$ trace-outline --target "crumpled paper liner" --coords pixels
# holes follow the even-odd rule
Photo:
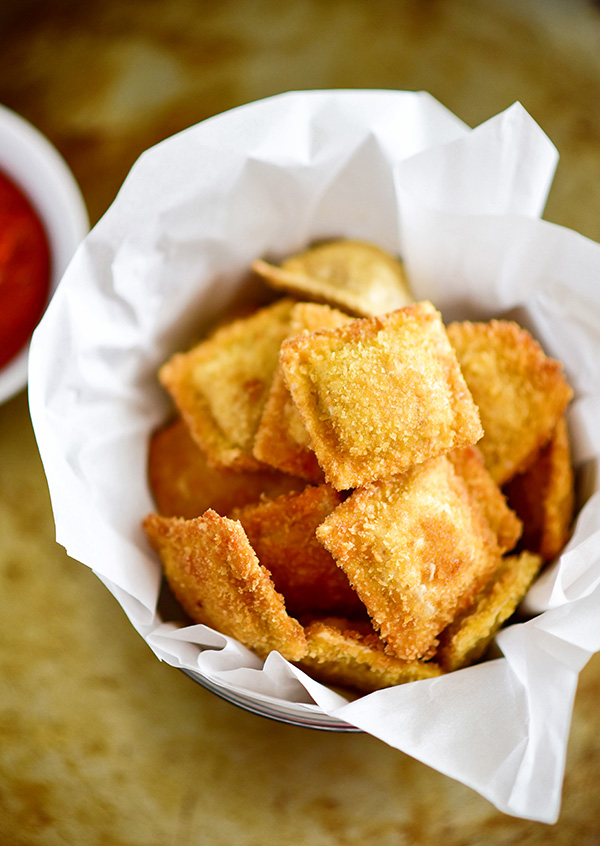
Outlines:
[[[579,670],[600,646],[600,502],[597,479],[600,406],[600,245],[540,219],[557,162],[555,148],[518,103],[472,131],[424,92],[337,91],[284,94],[236,109],[182,132],[146,152],[135,165],[111,208],[79,247],[32,342],[29,377],[31,414],[50,489],[59,541],[71,556],[90,566],[118,599],[131,621],[158,656],[247,708],[283,719],[313,721],[326,727],[359,728],[467,785],[509,814],[552,823],[558,816],[570,718]],[[449,675],[381,691],[351,701],[316,682],[273,652],[264,664],[244,647],[204,626],[177,627],[156,615],[162,571],[141,529],[141,519],[154,508],[146,481],[148,435],[168,414],[169,402],[155,379],[157,368],[171,353],[186,346],[224,307],[249,294],[248,267],[260,255],[276,260],[318,238],[340,235],[368,239],[404,256],[417,299],[431,298],[446,319],[514,315],[535,333],[550,354],[562,359],[576,396],[569,413],[582,508],[573,538],[559,561],[546,570],[527,596],[525,609],[539,616],[501,631],[496,640],[502,657]]]

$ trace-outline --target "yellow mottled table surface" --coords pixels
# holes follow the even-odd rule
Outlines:
[[[600,844],[600,658],[596,655],[583,670],[575,704],[560,819],[553,827],[504,816],[475,793],[368,736],[318,732],[284,725],[238,710],[158,661],[134,630],[115,600],[85,566],[69,559],[55,541],[53,519],[43,471],[29,419],[25,392],[0,408],[0,846],[171,846],[262,846],[266,843],[329,846],[421,846]],[[207,3],[191,0],[4,0],[0,5],[0,102],[25,116],[50,138],[67,161],[81,186],[93,224],[105,212],[141,151],[181,129],[233,106],[285,90],[325,88],[386,88],[427,90],[472,127],[519,100],[557,145],[561,158],[544,217],[600,241],[600,6],[588,0],[316,0]]]

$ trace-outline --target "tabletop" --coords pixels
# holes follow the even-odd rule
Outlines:
[[[100,845],[117,846],[316,844],[320,846],[471,844],[600,844],[600,736],[597,704],[600,693],[600,658],[596,655],[582,671],[574,708],[560,819],[552,826],[503,815],[476,793],[369,736],[305,730],[252,715],[216,697],[173,668],[159,662],[132,627],[116,601],[87,567],[70,559],[56,542],[50,500],[30,421],[25,391],[0,408],[0,843],[4,846]],[[600,241],[600,60],[600,6],[590,0],[328,0],[205,2],[201,0],[5,0],[0,6],[0,102],[27,118],[51,139],[68,163],[81,187],[93,225],[105,213],[136,158],[148,147],[186,127],[239,104],[292,89],[371,88],[426,90],[472,127],[520,100],[558,148],[560,161],[544,217]]]

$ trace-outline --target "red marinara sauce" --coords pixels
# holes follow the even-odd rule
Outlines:
[[[50,251],[47,237],[43,224],[28,199],[12,180],[0,171],[0,367],[4,366],[25,346],[42,315],[48,298],[50,283]]]

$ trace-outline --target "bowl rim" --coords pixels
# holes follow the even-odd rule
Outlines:
[[[182,666],[181,671],[196,683],[229,703],[255,715],[268,718],[274,721],[302,728],[341,733],[364,733],[362,729],[324,712],[317,705],[306,704],[302,706],[291,703],[286,703],[269,696],[246,693],[242,690],[220,684],[204,675]]]
[[[65,160],[45,135],[27,120],[6,106],[0,104],[0,171],[20,188],[31,203],[44,225],[49,240],[52,259],[50,287],[46,307],[76,249],[90,229],[88,212],[79,186]],[[0,406],[27,386],[29,341],[18,354],[0,370]]]

